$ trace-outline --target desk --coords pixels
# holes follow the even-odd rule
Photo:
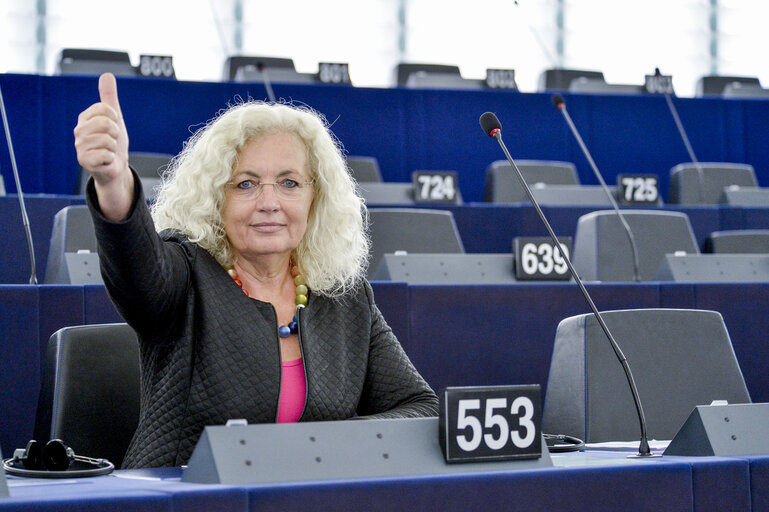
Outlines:
[[[527,204],[499,205],[484,203],[474,203],[462,205],[421,205],[420,207],[445,209],[453,213],[466,253],[510,253],[512,249],[512,239],[516,236],[547,236],[546,231],[532,206]],[[23,228],[17,195],[0,197],[0,241],[3,246],[0,256],[0,284],[27,284],[29,279],[30,267],[26,237]],[[668,207],[662,209],[687,213],[698,244],[701,248],[712,231],[743,229],[766,229],[769,224],[769,208],[746,207],[718,206]],[[25,198],[35,249],[39,283],[44,280],[54,216],[60,209],[70,205],[84,204],[83,196],[30,195]],[[574,236],[579,217],[596,209],[588,207],[542,207],[557,236]]]
[[[413,170],[457,170],[463,199],[469,202],[482,200],[485,168],[493,161],[505,158],[497,144],[483,134],[477,122],[481,113],[495,111],[503,125],[503,134],[513,158],[574,161],[582,184],[599,184],[558,110],[552,106],[550,94],[497,90],[436,90],[359,88],[344,86],[275,83],[275,96],[306,104],[325,114],[348,154],[377,156],[385,181],[408,182]],[[75,189],[78,173],[72,132],[80,112],[98,100],[96,77],[4,74],[0,77],[24,191],[30,193],[71,194]],[[564,94],[571,114],[607,183],[616,183],[617,173],[654,173],[660,176],[660,189],[665,195],[671,167],[690,160],[662,95],[630,95]],[[267,94],[262,83],[206,83],[122,77],[118,79],[121,104],[133,150],[177,154],[184,139],[237,97],[264,99]],[[769,187],[769,101],[710,98],[674,98],[676,106],[699,161],[745,162],[754,165],[760,185]],[[0,164],[9,192],[15,191],[7,148],[0,144]]]
[[[377,303],[412,361],[435,390],[451,385],[540,384],[545,393],[556,328],[561,319],[590,311],[574,283],[546,283],[454,286],[444,285],[407,285],[403,283],[373,282],[373,287]],[[121,321],[101,285],[73,286],[0,285],[0,429],[0,444],[3,448],[24,446],[33,433],[43,352],[51,333],[63,326]],[[587,285],[599,310],[662,307],[718,310],[723,316],[753,402],[769,402],[769,374],[766,370],[769,351],[769,284],[608,283]]]
[[[441,475],[416,475],[397,477],[232,486],[183,483],[179,481],[181,469],[117,471],[108,476],[62,481],[20,479],[8,476],[10,498],[0,499],[0,511],[13,510],[145,511],[226,510],[230,511],[343,510],[427,510],[453,511],[482,510],[615,512],[619,510],[659,512],[756,511],[769,510],[769,456],[721,458],[715,457],[665,457],[648,460],[628,460],[623,453],[591,451],[582,454],[553,454],[554,467],[529,470],[512,470]]]

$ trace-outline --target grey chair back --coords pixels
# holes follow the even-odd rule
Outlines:
[[[243,69],[257,71],[264,69],[271,71],[279,69],[296,72],[293,59],[281,57],[251,56],[238,55],[228,57],[224,63],[222,79],[225,81],[231,81],[236,79],[238,72]]]
[[[34,437],[41,439],[60,438],[79,455],[96,458],[106,458],[119,468],[139,421],[140,397],[140,359],[137,335],[126,323],[64,327],[50,337],[47,349]]]
[[[757,188],[758,184],[753,166],[749,164],[728,163],[720,162],[703,162],[698,165],[694,163],[681,163],[671,169],[669,182],[668,199],[668,204],[718,204],[723,202],[726,187],[736,187]]]
[[[538,91],[543,92],[555,90],[568,91],[573,80],[584,77],[589,79],[605,81],[603,73],[599,71],[583,70],[575,69],[553,68],[544,70],[539,76],[538,85]]]
[[[430,74],[441,75],[452,75],[461,79],[461,74],[458,66],[454,65],[450,65],[423,63],[399,63],[395,68],[395,82],[396,86],[403,87],[407,86],[410,77],[417,74],[426,75]]]
[[[760,87],[760,83],[758,77],[738,76],[729,76],[707,75],[698,79],[696,86],[695,96],[698,97],[713,95],[722,95],[726,87],[734,83],[739,83],[748,86],[756,86]]]
[[[600,210],[583,215],[579,218],[575,235],[572,263],[581,278],[588,281],[630,281],[634,280],[632,247],[619,219],[613,210]],[[688,216],[682,212],[659,211],[624,210],[622,212],[633,235],[638,253],[640,277],[642,281],[653,281],[656,276],[665,255],[683,251],[688,254],[700,254]]]
[[[408,253],[464,253],[464,248],[451,211],[425,209],[389,208],[378,209],[373,208],[368,210],[371,245],[368,276],[373,279],[383,255],[387,253],[394,253],[404,251]]]
[[[346,158],[347,165],[353,178],[358,182],[382,182],[382,177],[378,161],[375,157],[367,156],[355,156],[351,155]]]
[[[139,72],[131,63],[128,53],[124,51],[117,51],[77,48],[65,48],[60,51],[56,65],[55,75],[98,75],[105,72],[110,72],[118,76],[138,76]]]
[[[752,402],[722,317],[714,311],[675,309],[635,309],[603,312],[604,320],[626,358],[636,384],[646,420],[650,439],[671,440],[697,405],[708,405],[715,400],[727,400],[730,404]],[[590,443],[614,441],[638,441],[640,434],[639,422],[628,382],[616,355],[592,313],[565,318],[558,326],[548,380],[543,415],[543,432],[571,435]]]
[[[484,196],[484,202],[501,203],[515,203],[528,201],[525,191],[511,165],[505,160],[498,160],[491,163],[485,171]],[[572,162],[539,160],[522,160],[515,162],[530,189],[538,184],[553,185],[579,185],[579,180],[575,166]]]
[[[148,152],[139,152],[133,151],[129,153],[129,164],[135,170],[141,181],[146,199],[154,199],[157,194],[157,190],[161,182],[162,173],[168,168],[174,155],[166,153]],[[86,187],[90,176],[86,170],[80,167],[80,174],[78,192],[80,195],[84,195],[86,191]]]
[[[45,284],[99,284],[103,282],[98,263],[97,247],[92,217],[86,205],[74,205],[65,207],[55,215],[50,242],[45,277]]]

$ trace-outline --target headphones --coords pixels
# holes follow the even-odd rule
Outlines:
[[[549,450],[552,453],[560,453],[576,451],[583,451],[585,448],[585,442],[578,438],[561,434],[542,434],[545,440]]]
[[[108,474],[114,470],[114,465],[106,459],[99,458],[97,459],[76,455],[73,449],[59,439],[54,439],[47,442],[44,448],[35,440],[30,440],[25,448],[16,449],[12,458],[3,460],[2,464],[5,471],[9,474],[17,476],[39,478],[72,478],[104,475]]]

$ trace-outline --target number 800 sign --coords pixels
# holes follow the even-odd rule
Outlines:
[[[495,461],[518,459],[533,459],[541,457],[541,391],[539,385],[520,385],[516,386],[450,387],[443,390],[439,396],[440,402],[440,444],[446,462]]]

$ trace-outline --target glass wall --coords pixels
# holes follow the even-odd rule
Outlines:
[[[673,76],[677,95],[693,96],[697,79],[706,73],[757,76],[769,87],[769,62],[758,53],[769,45],[769,32],[761,26],[769,13],[769,4],[763,0],[647,0],[643,2],[620,2],[609,0],[485,0],[477,3],[464,0],[341,0],[280,2],[260,0],[212,0],[103,2],[94,0],[2,0],[0,12],[0,71],[53,74],[60,49],[66,46],[126,50],[137,65],[140,54],[172,55],[179,80],[221,80],[224,60],[234,54],[292,57],[299,72],[317,72],[318,62],[349,62],[351,78],[355,86],[388,87],[394,83],[393,71],[398,62],[457,64],[465,78],[483,78],[487,68],[515,69],[518,86],[522,91],[536,91],[539,74],[545,69],[558,66],[603,71],[608,83],[639,84],[657,67]]]

